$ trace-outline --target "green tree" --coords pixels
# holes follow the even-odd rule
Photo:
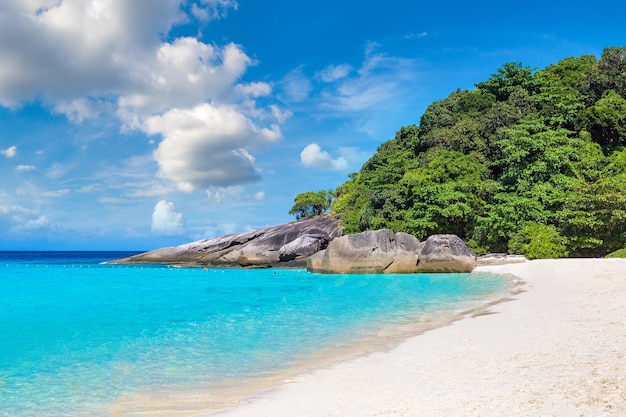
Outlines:
[[[604,94],[594,105],[581,112],[580,119],[581,127],[591,133],[593,140],[605,147],[612,149],[617,145],[622,146],[626,145],[626,100],[613,90],[608,90]]]
[[[494,195],[486,211],[477,220],[473,233],[469,236],[471,245],[476,248],[482,248],[482,252],[497,252],[501,253],[508,252],[509,239],[519,230],[520,225],[531,222],[544,223],[550,214],[538,198],[532,195],[519,195],[515,193],[500,192]]]
[[[575,256],[600,256],[624,247],[626,243],[626,149],[612,153],[611,157],[599,159],[595,166],[598,172],[585,175],[589,180],[580,180],[572,184],[569,190],[568,196],[561,209],[556,212],[560,227],[564,235],[568,236],[570,251]]]
[[[626,97],[626,46],[624,47],[611,47],[605,48],[599,61],[587,72],[584,84],[581,89],[588,99],[588,104],[592,105],[603,96],[606,91],[610,90],[614,90],[623,97]]]
[[[504,63],[503,67],[498,69],[496,73],[492,75],[490,79],[484,82],[477,83],[476,87],[480,90],[494,95],[498,101],[506,101],[515,91],[524,90],[531,95],[539,92],[539,86],[533,74],[534,69],[523,65],[517,62]]]
[[[452,232],[466,240],[479,253],[491,252],[522,251],[530,257],[561,256],[601,256],[626,246],[626,54],[626,48],[606,48],[599,60],[592,56],[568,58],[537,72],[519,63],[507,63],[487,80],[476,84],[476,90],[458,90],[429,106],[420,119],[420,125],[404,127],[390,140],[380,145],[376,153],[345,183],[337,188],[332,210],[343,217],[345,234],[381,227],[412,233],[421,239],[432,233]]]
[[[466,154],[456,151],[434,148],[423,155],[418,169],[407,172],[398,185],[401,189],[403,207],[399,207],[398,216],[394,225],[396,229],[411,233],[422,239],[431,233],[452,233],[463,237],[471,233],[477,218],[485,210],[486,202],[495,191],[498,184],[489,179],[489,170],[477,153]]]
[[[547,225],[534,223],[530,223],[520,229],[512,238],[509,243],[511,253],[523,255],[530,259],[553,259],[567,256],[566,244],[567,239],[560,235],[556,228],[552,225]]]
[[[330,208],[332,200],[332,192],[322,190],[315,192],[307,192],[297,195],[294,200],[294,205],[289,212],[290,215],[295,215],[297,219],[308,218],[320,215],[325,212]]]

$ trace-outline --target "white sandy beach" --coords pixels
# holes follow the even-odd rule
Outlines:
[[[546,260],[479,268],[479,270],[514,274],[525,282],[522,292],[511,301],[489,307],[489,313],[466,318],[410,339],[388,352],[375,353],[297,377],[281,386],[249,398],[241,407],[209,415],[223,417],[248,417],[415,416],[560,416],[626,416],[626,260],[567,259],[563,260]]]

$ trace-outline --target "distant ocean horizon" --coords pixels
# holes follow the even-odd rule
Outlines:
[[[304,270],[175,268],[162,265],[146,266],[108,265],[101,262],[131,256],[136,251],[0,251],[0,417],[109,416],[111,408],[119,399],[147,392],[157,396],[159,392],[177,393],[208,391],[243,381],[279,373],[314,356],[323,350],[330,351],[382,337],[381,329],[409,327],[431,316],[445,314],[449,316],[498,298],[512,289],[512,283],[505,277],[489,274],[331,275],[310,274]]]

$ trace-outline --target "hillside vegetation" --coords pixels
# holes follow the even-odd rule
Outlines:
[[[464,239],[477,253],[504,252],[523,254],[531,258],[574,256],[602,256],[625,247],[626,240],[626,47],[611,47],[604,50],[600,59],[590,55],[566,59],[537,71],[518,63],[506,63],[486,81],[477,83],[474,90],[458,90],[429,106],[416,125],[402,127],[392,139],[382,144],[361,169],[336,190],[331,211],[342,216],[345,234],[383,228],[410,233],[421,239],[436,233],[453,233]]]

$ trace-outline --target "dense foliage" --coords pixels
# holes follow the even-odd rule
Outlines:
[[[394,138],[384,143],[356,174],[337,189],[332,211],[343,216],[346,234],[381,228],[411,233],[421,239],[433,233],[454,233],[463,238],[477,253],[498,252],[522,253],[532,258],[571,256],[602,256],[625,247],[626,240],[626,48],[611,47],[604,50],[600,59],[592,56],[565,59],[538,72],[519,63],[506,63],[489,80],[476,84],[475,90],[457,90],[442,100],[432,103],[421,117],[420,124],[401,128]]]

